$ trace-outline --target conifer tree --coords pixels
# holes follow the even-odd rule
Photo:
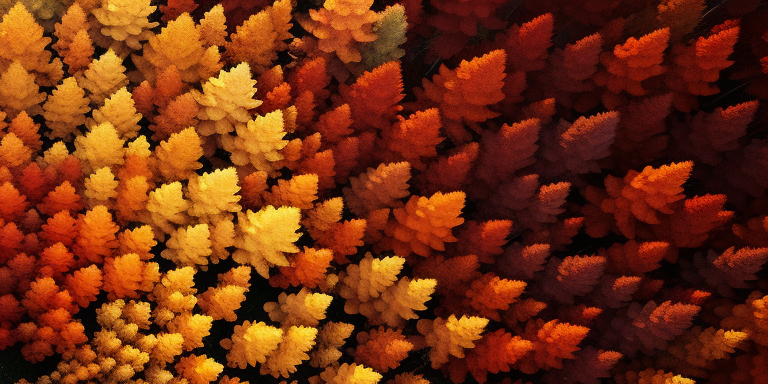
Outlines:
[[[126,87],[122,87],[105,100],[104,103],[100,108],[93,111],[93,120],[97,125],[106,122],[110,122],[116,129],[120,138],[125,139],[131,139],[136,137],[140,128],[138,123],[142,116],[137,111],[135,107],[135,103]]]
[[[204,16],[196,27],[200,34],[200,38],[203,43],[203,46],[207,48],[211,46],[223,46],[225,43],[225,39],[228,35],[226,28],[226,18],[224,14],[224,8],[221,4],[217,4],[204,14]]]
[[[194,21],[189,14],[183,13],[177,18],[168,22],[159,34],[152,35],[144,46],[142,56],[132,55],[133,59],[146,78],[154,80],[156,74],[172,65],[177,68],[183,80],[188,83],[194,83],[215,75],[221,68],[220,55],[216,46],[204,47],[201,40],[200,32],[196,29]]]
[[[230,36],[230,41],[224,44],[227,59],[233,62],[248,62],[253,72],[259,74],[266,71],[277,58],[277,53],[286,50],[289,46],[283,41],[293,38],[289,31],[292,25],[290,22],[292,9],[291,1],[286,0],[280,0],[251,16],[241,25],[237,26],[235,33]]]
[[[25,111],[28,115],[33,116],[40,114],[43,111],[40,105],[46,98],[46,94],[39,92],[39,87],[33,75],[26,71],[20,62],[14,60],[0,76],[0,107],[4,107],[4,112],[11,118],[15,118],[20,112]]]
[[[284,127],[283,111],[277,110],[263,116],[259,115],[252,119],[248,119],[246,124],[238,123],[235,127],[236,136],[228,135],[223,135],[221,139],[222,147],[232,153],[232,162],[237,165],[253,165],[257,170],[266,172],[273,175],[275,170],[272,164],[285,158],[280,152],[289,142],[283,138],[286,134]]]
[[[50,138],[60,138],[69,141],[73,135],[79,133],[77,127],[85,124],[86,119],[84,114],[90,111],[89,105],[89,101],[85,96],[85,92],[77,83],[75,77],[68,77],[59,85],[53,91],[51,95],[43,105],[44,112],[42,114],[46,121],[46,125],[52,130],[46,134]]]
[[[269,267],[273,265],[286,266],[290,264],[284,253],[295,253],[300,250],[293,244],[300,237],[296,232],[300,226],[300,209],[291,207],[281,207],[276,209],[272,206],[268,206],[257,212],[249,211],[238,214],[238,226],[239,232],[235,244],[236,250],[231,257],[238,263],[252,265],[261,276],[268,277]]]
[[[91,128],[84,136],[80,136],[75,139],[75,150],[74,154],[81,162],[84,173],[89,174],[98,169],[104,167],[116,167],[124,164],[124,157],[125,149],[123,148],[125,141],[118,136],[118,132],[111,123],[105,122]]]
[[[663,59],[663,53],[667,47],[670,34],[669,28],[662,28],[645,35],[638,39],[631,37],[623,44],[615,46],[613,52],[604,52],[600,54],[600,62],[604,68],[598,71],[593,77],[594,82],[599,86],[608,88],[602,95],[603,104],[610,109],[625,104],[622,91],[634,96],[647,95],[651,91],[643,87],[643,80],[663,74],[667,69],[662,65]]]
[[[159,146],[155,149],[155,154],[162,165],[159,170],[164,179],[168,181],[174,181],[187,179],[198,169],[203,165],[197,161],[203,155],[202,142],[194,127],[188,127],[180,132],[173,134],[166,140],[161,142]]]
[[[400,63],[394,61],[383,64],[369,72],[364,73],[356,79],[355,83],[348,87],[342,87],[340,90],[345,102],[349,105],[354,123],[355,128],[367,128],[371,127],[383,130],[388,129],[396,117],[396,113],[403,109],[398,103],[404,98],[401,68]]]
[[[425,79],[422,84],[423,88],[422,99],[426,102],[439,106],[441,114],[445,118],[444,125],[449,138],[457,144],[463,144],[468,141],[468,134],[462,124],[468,124],[474,131],[479,131],[477,124],[500,115],[487,107],[505,99],[502,90],[504,85],[506,54],[504,50],[496,50],[479,57],[474,58],[470,61],[463,60],[456,69],[450,70],[444,65],[440,66],[439,74],[435,75],[431,81]]]
[[[407,41],[406,34],[408,24],[406,20],[406,9],[400,4],[395,4],[386,8],[379,15],[379,19],[374,22],[372,26],[372,33],[376,35],[376,40],[367,43],[361,52],[362,57],[362,61],[367,70],[371,70],[387,62],[400,60],[405,54],[405,50],[399,47]]]
[[[100,107],[108,97],[121,88],[127,85],[129,81],[124,72],[126,69],[122,64],[122,59],[111,49],[97,59],[94,59],[78,79],[78,84],[84,89],[90,92],[91,105]]]
[[[202,85],[203,93],[193,90],[193,95],[201,107],[198,116],[200,123],[198,127],[200,134],[204,136],[209,136],[215,133],[226,134],[234,130],[236,124],[245,124],[251,119],[248,110],[261,106],[261,101],[252,98],[256,92],[256,81],[252,79],[249,64],[241,63],[228,71],[221,70],[216,78],[212,77]]]
[[[425,336],[427,345],[431,347],[429,357],[433,368],[438,368],[449,361],[449,356],[463,358],[465,355],[464,349],[473,348],[475,347],[474,341],[479,340],[484,329],[488,323],[488,319],[480,317],[471,317],[463,316],[457,319],[455,315],[450,315],[448,319],[438,318],[434,320],[429,320],[423,319],[418,321],[417,326],[419,333]]]
[[[112,48],[121,53],[127,50],[136,50],[141,49],[142,42],[150,38],[153,34],[151,29],[157,26],[158,22],[150,22],[147,17],[154,12],[157,7],[150,4],[150,1],[104,0],[101,7],[92,10],[91,12],[101,26],[100,33],[112,39],[98,39],[105,43],[100,45],[105,48]]]
[[[378,37],[372,32],[373,23],[379,19],[379,15],[369,9],[373,4],[373,0],[359,0],[339,2],[330,0],[326,0],[320,10],[311,9],[309,13],[309,18],[302,18],[298,21],[304,28],[318,38],[318,49],[323,52],[335,54],[343,63],[360,62],[362,58],[360,51],[361,43],[374,41]]]
[[[26,71],[34,75],[35,82],[42,86],[54,86],[63,76],[61,62],[58,58],[51,61],[51,52],[44,49],[51,41],[51,37],[43,37],[44,29],[36,21],[34,17],[27,9],[22,2],[16,2],[4,16],[0,22],[0,71],[5,72],[13,62],[18,61]]]

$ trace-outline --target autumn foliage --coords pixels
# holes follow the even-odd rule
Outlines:
[[[324,384],[533,383],[556,384],[763,384],[768,376],[768,293],[764,271],[768,258],[768,146],[764,129],[768,95],[768,6],[759,1],[643,0],[634,1],[366,0],[168,0],[42,0],[0,5],[0,377],[21,384],[75,383],[230,384],[264,382]]]

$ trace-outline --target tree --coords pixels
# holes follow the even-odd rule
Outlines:
[[[274,265],[286,267],[290,264],[284,253],[295,253],[300,251],[293,243],[301,237],[296,231],[301,227],[299,223],[301,216],[299,208],[289,207],[276,208],[272,206],[268,206],[257,212],[249,210],[244,213],[238,213],[238,235],[235,242],[236,251],[231,255],[237,263],[252,265],[261,276],[268,278],[270,266]]]

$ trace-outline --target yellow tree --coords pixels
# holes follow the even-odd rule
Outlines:
[[[273,163],[281,160],[285,157],[279,152],[289,143],[284,138],[285,134],[283,114],[280,109],[262,116],[259,115],[245,124],[236,124],[236,136],[224,135],[221,138],[222,147],[231,153],[231,161],[237,165],[253,165],[257,170],[274,173]]]
[[[261,365],[260,373],[263,375],[269,374],[276,378],[280,376],[287,378],[292,373],[296,372],[296,367],[304,361],[309,359],[308,353],[315,344],[315,339],[318,332],[316,328],[300,326],[292,326],[285,331],[282,342],[279,344],[277,349],[266,357],[266,362]]]
[[[189,223],[189,217],[185,214],[189,207],[189,202],[185,200],[182,191],[182,186],[180,182],[176,181],[169,184],[164,184],[149,193],[149,198],[146,206],[149,216],[144,220],[155,229],[155,235],[162,240],[164,239],[164,234],[169,234],[174,231],[176,225],[183,225]]]
[[[377,324],[385,323],[391,327],[401,328],[405,325],[405,321],[419,318],[415,311],[427,310],[425,303],[429,301],[436,288],[437,283],[437,279],[415,279],[411,280],[406,275],[395,284],[389,287],[381,294],[380,298],[374,301],[371,306],[365,305],[361,307],[361,313],[367,316],[370,322]]]
[[[30,14],[20,1],[3,16],[0,25],[0,71],[5,71],[14,61],[18,61],[28,72],[35,74],[37,83],[43,86],[54,86],[63,76],[61,61],[57,59],[51,62],[51,53],[44,48],[51,42],[51,38],[43,36],[44,29],[35,21],[34,15]]]
[[[141,42],[150,38],[154,34],[150,29],[157,26],[158,22],[149,22],[148,16],[155,11],[156,6],[151,5],[151,0],[103,0],[100,8],[93,9],[92,13],[101,26],[99,30],[104,36],[111,39],[100,39],[96,42],[101,46],[107,48],[112,48],[123,55],[126,51],[141,49]]]
[[[470,317],[463,316],[457,319],[454,315],[450,315],[448,319],[444,319],[439,317],[434,320],[429,320],[423,319],[418,321],[417,326],[418,332],[425,336],[426,344],[431,347],[429,355],[432,367],[438,368],[449,361],[449,355],[460,358],[464,358],[464,349],[475,347],[474,341],[479,340],[489,320],[485,318],[472,316]]]
[[[261,322],[252,324],[250,321],[246,321],[241,325],[236,325],[232,337],[221,340],[221,346],[229,351],[227,355],[227,365],[232,368],[237,367],[243,369],[249,366],[256,366],[257,363],[265,363],[267,356],[277,349],[278,346],[283,339],[283,331],[279,329]]]
[[[189,215],[198,217],[201,222],[210,222],[218,216],[223,216],[230,212],[235,213],[241,211],[241,207],[238,203],[241,197],[237,193],[240,189],[237,173],[234,167],[216,170],[212,172],[207,172],[200,176],[194,176],[189,179],[187,196],[193,204],[189,210]]]
[[[74,154],[80,161],[84,174],[89,174],[98,169],[104,167],[116,167],[124,163],[124,140],[120,139],[113,125],[107,122],[102,124],[92,127],[88,133],[75,139],[75,150]]]
[[[161,142],[159,146],[155,149],[155,154],[159,162],[159,171],[165,180],[172,181],[189,179],[195,173],[193,172],[203,166],[197,160],[203,155],[202,142],[200,138],[193,127],[189,127],[178,133],[173,134],[166,140]]]
[[[122,59],[111,49],[97,59],[94,59],[78,79],[80,86],[90,92],[89,96],[92,104],[96,106],[102,105],[105,99],[118,90],[127,85],[129,81],[125,74],[126,69],[122,64]]]
[[[203,93],[195,90],[191,91],[194,98],[201,106],[198,115],[200,121],[198,128],[201,135],[206,136],[213,135],[214,133],[225,134],[234,131],[235,124],[248,122],[251,116],[248,110],[260,106],[262,102],[253,98],[257,90],[255,86],[256,81],[252,78],[249,65],[245,63],[241,63],[229,71],[221,70],[216,78],[212,77],[202,85]]]
[[[353,363],[351,364],[345,363],[337,367],[335,366],[329,366],[320,374],[320,378],[327,384],[342,384],[346,383],[365,384],[375,384],[379,382],[382,377],[382,375],[367,367]]]
[[[176,66],[184,82],[194,83],[212,76],[221,69],[222,65],[217,46],[204,47],[200,32],[195,26],[194,20],[189,14],[184,13],[175,20],[168,22],[167,26],[163,28],[159,34],[152,36],[144,46],[143,56],[132,55],[133,61],[148,80],[154,81],[155,75],[171,65]]]
[[[305,287],[301,291],[295,294],[287,294],[284,292],[279,295],[277,302],[268,302],[264,304],[263,309],[268,313],[271,320],[278,322],[284,327],[298,325],[317,327],[320,321],[326,318],[326,311],[331,302],[333,297],[329,295],[321,293],[311,293]]]
[[[211,254],[210,230],[208,224],[198,224],[198,225],[183,227],[176,230],[166,242],[167,249],[161,252],[161,257],[174,261],[177,265],[184,266],[199,266],[204,270],[209,262],[208,258]]]
[[[211,46],[221,46],[225,44],[225,39],[228,35],[226,28],[226,17],[224,13],[224,8],[221,4],[217,4],[207,12],[196,27],[200,35],[203,46],[207,48]]]
[[[397,280],[397,276],[401,271],[405,263],[405,258],[394,256],[386,257],[379,259],[374,259],[369,251],[365,256],[358,264],[350,264],[347,268],[344,273],[340,275],[341,281],[340,295],[345,299],[345,312],[352,314],[359,313],[361,305],[379,297],[387,288],[393,285]]]
[[[117,196],[117,192],[118,182],[109,167],[103,167],[98,169],[87,178],[84,181],[85,190],[84,194],[89,208],[102,205],[110,209],[114,209],[114,200]]]
[[[135,103],[131,97],[131,93],[127,91],[126,87],[122,87],[110,96],[99,109],[93,111],[93,123],[98,124],[106,122],[110,122],[118,132],[119,136],[124,139],[131,139],[137,136],[140,129],[138,123],[142,116],[137,111],[135,107]]]
[[[29,116],[34,116],[40,114],[41,110],[40,103],[44,101],[46,97],[45,93],[41,93],[33,75],[26,71],[20,62],[14,61],[0,76],[0,105],[9,118],[13,118],[22,111],[26,111]]]
[[[86,123],[85,113],[90,112],[89,101],[85,96],[85,92],[77,83],[75,77],[68,77],[59,85],[53,91],[51,95],[43,106],[44,111],[42,114],[46,121],[46,125],[52,130],[46,134],[50,138],[61,138],[67,140],[71,139],[72,135],[79,133],[77,127]]]
[[[300,228],[301,213],[299,208],[289,207],[276,208],[272,206],[268,206],[257,212],[253,212],[249,210],[245,213],[238,213],[238,236],[235,242],[236,251],[231,256],[238,263],[252,265],[261,276],[269,278],[269,266],[274,265],[288,267],[289,262],[284,253],[297,253],[300,249],[293,244],[301,235],[295,232]]]

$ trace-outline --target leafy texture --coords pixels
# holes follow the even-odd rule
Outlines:
[[[436,0],[373,1],[203,0],[0,0],[0,355],[3,383],[248,384],[266,381],[317,384],[539,383],[548,384],[763,384],[768,374],[768,286],[764,280],[768,251],[768,145],[763,125],[768,108],[768,4],[755,0],[564,1]]]
[[[238,237],[235,243],[236,250],[233,254],[233,259],[239,263],[252,265],[261,276],[268,277],[269,273],[269,267],[273,265],[282,266],[290,265],[284,253],[296,253],[300,250],[293,243],[300,237],[296,232],[299,228],[300,212],[298,208],[286,207],[276,208],[272,206],[268,206],[257,212],[249,211],[238,214]]]

